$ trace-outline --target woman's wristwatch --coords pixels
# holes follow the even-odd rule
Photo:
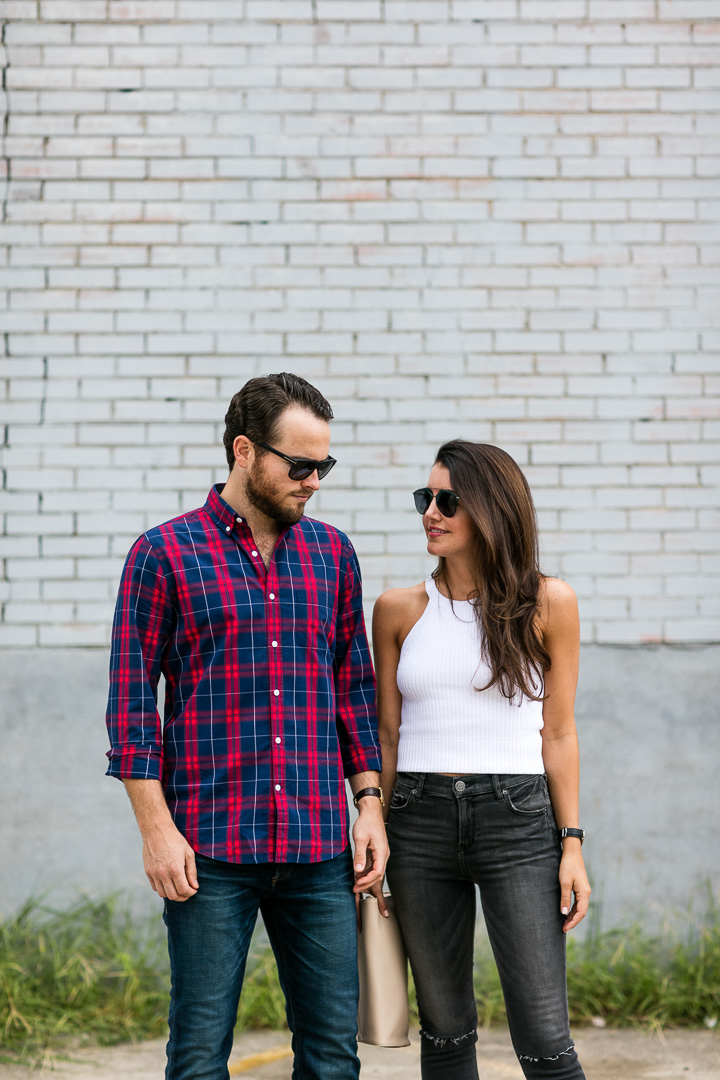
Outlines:
[[[582,847],[585,836],[585,830],[578,828],[568,828],[567,827],[559,829],[559,834],[561,841],[567,837],[574,837],[579,839]]]

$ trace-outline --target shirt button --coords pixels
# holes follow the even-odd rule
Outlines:
[[[272,645],[273,647],[277,647],[278,643],[279,642],[275,641],[276,640],[272,641]]]
[[[274,593],[270,593],[269,596],[270,599],[273,600],[275,599],[275,595]]]
[[[236,517],[236,522],[238,523],[242,523],[243,521],[244,520],[240,517]]]
[[[252,556],[255,557],[257,557],[258,553],[256,550],[253,550],[252,552]]]
[[[281,789],[281,785],[277,784],[276,783],[275,788],[276,791],[280,791]]]
[[[278,690],[280,689],[275,689],[273,692],[275,696],[279,696],[280,691]]]
[[[275,740],[276,744],[280,744],[281,743],[281,739],[280,737],[276,737]]]
[[[227,525],[225,530],[227,533],[231,532],[232,527],[231,525]]]

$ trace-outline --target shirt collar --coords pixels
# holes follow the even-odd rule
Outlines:
[[[221,483],[213,485],[208,495],[204,508],[225,533],[231,534],[238,524],[246,524],[245,519],[235,513],[233,509],[219,494],[225,485]]]
[[[219,492],[225,487],[224,483],[214,484],[210,490],[204,508],[226,535],[230,535],[241,526],[247,527],[247,520],[236,513],[234,509],[220,496]],[[283,525],[280,530],[278,539],[295,526]]]

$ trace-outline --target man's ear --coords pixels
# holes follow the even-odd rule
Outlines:
[[[235,459],[235,463],[241,468],[246,469],[251,462],[254,455],[253,445],[246,435],[238,435],[233,442],[233,451]]]

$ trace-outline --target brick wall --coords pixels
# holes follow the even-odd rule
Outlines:
[[[418,580],[430,569],[408,491],[423,482],[439,441],[458,434],[503,445],[522,463],[533,487],[542,527],[544,568],[568,579],[579,593],[585,640],[606,643],[719,641],[720,245],[720,21],[714,0],[142,0],[1,0],[5,111],[0,283],[2,431],[1,643],[10,646],[105,645],[119,570],[128,547],[142,529],[202,502],[211,481],[223,479],[222,418],[227,400],[251,374],[293,369],[318,384],[335,408],[333,451],[340,461],[311,510],[349,532],[360,554],[369,601],[383,588]]]

